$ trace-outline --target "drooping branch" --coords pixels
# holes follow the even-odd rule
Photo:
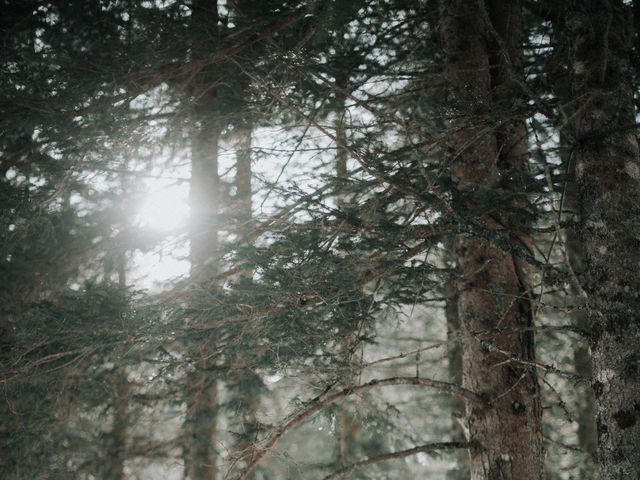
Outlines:
[[[308,10],[306,6],[292,11],[289,15],[275,20],[266,25],[263,29],[252,33],[245,29],[228,36],[227,40],[238,42],[204,57],[185,62],[176,62],[161,66],[155,74],[151,75],[147,68],[136,74],[131,75],[133,87],[121,94],[96,100],[88,105],[71,111],[65,115],[68,119],[80,115],[84,115],[107,108],[128,101],[169,81],[184,76],[190,79],[203,68],[219,64],[231,59],[253,45],[290,26],[304,17]],[[242,35],[249,37],[239,41],[235,40]],[[312,23],[309,28],[314,28]]]
[[[279,426],[264,440],[263,444],[254,446],[252,452],[243,455],[251,460],[241,473],[236,476],[233,480],[244,480],[252,473],[262,459],[277,443],[287,432],[297,427],[309,418],[326,407],[351,395],[357,394],[374,388],[386,386],[405,385],[426,386],[446,393],[464,398],[476,404],[487,404],[482,397],[471,391],[451,383],[417,377],[393,377],[384,379],[375,379],[363,384],[346,388],[338,392],[325,396],[329,392],[324,393],[310,401],[306,409],[290,417]]]
[[[436,443],[431,443],[396,452],[391,452],[368,458],[351,464],[323,478],[323,480],[334,480],[345,476],[352,473],[356,470],[368,465],[398,458],[402,458],[420,453],[430,453],[434,451],[444,450],[463,449],[469,448],[470,442],[438,442]]]

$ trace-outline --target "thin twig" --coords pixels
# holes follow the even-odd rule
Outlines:
[[[297,427],[309,418],[326,407],[349,396],[363,392],[374,388],[386,386],[405,385],[424,386],[467,399],[469,401],[486,405],[486,401],[482,397],[471,391],[451,383],[438,381],[430,379],[413,377],[394,377],[386,379],[374,380],[364,384],[347,388],[323,398],[322,394],[312,400],[303,411],[290,417],[278,427],[272,431],[271,435],[265,439],[264,444],[254,446],[254,451],[251,462],[233,480],[244,480],[253,472],[262,459],[277,443],[287,432]]]
[[[323,480],[334,480],[344,476],[350,474],[356,470],[368,465],[394,459],[401,458],[421,453],[429,453],[440,450],[465,449],[470,447],[470,442],[435,442],[400,451],[387,453],[372,457],[353,463],[323,478]]]

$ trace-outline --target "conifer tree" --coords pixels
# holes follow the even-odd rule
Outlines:
[[[193,104],[191,143],[191,175],[190,204],[191,208],[190,257],[192,277],[200,283],[195,288],[203,288],[211,282],[211,278],[219,269],[217,264],[218,248],[218,227],[221,196],[218,168],[218,144],[223,126],[216,114],[219,109],[217,78],[211,67],[204,67],[191,83]],[[211,337],[191,347],[193,354],[193,369],[186,378],[185,461],[186,478],[193,480],[216,480],[218,471],[217,434],[218,388],[217,384],[215,348]],[[212,48],[222,37],[223,33],[219,31],[218,1],[203,0],[195,2],[192,7],[193,53],[194,59],[198,60],[210,54]]]
[[[506,253],[469,234],[456,238],[456,251],[462,276],[458,296],[458,309],[464,334],[463,355],[464,386],[488,398],[491,407],[469,405],[467,412],[471,441],[478,444],[471,448],[470,468],[472,478],[543,478],[543,456],[540,393],[536,372],[530,365],[535,362],[534,343],[532,334],[534,307],[522,264],[513,251]],[[453,96],[456,118],[447,142],[450,153],[452,178],[468,208],[481,218],[486,228],[505,232],[511,242],[523,242],[523,216],[509,218],[500,212],[496,215],[484,210],[488,195],[502,187],[505,197],[516,208],[521,208],[524,171],[527,155],[526,132],[523,122],[515,118],[489,130],[492,110],[504,108],[492,97],[514,88],[519,62],[522,27],[520,4],[495,2],[486,10],[479,3],[441,2],[441,39],[446,57],[445,75]],[[510,100],[512,110],[518,108],[518,104]]]
[[[640,452],[637,447],[640,436],[638,413],[634,408],[640,398],[638,367],[638,293],[640,277],[637,268],[640,251],[637,240],[639,228],[638,200],[640,169],[630,65],[632,43],[629,8],[621,2],[586,3],[570,2],[565,9],[571,76],[571,93],[575,108],[571,121],[572,145],[571,154],[576,166],[577,188],[581,215],[578,233],[584,249],[584,270],[582,286],[587,294],[591,324],[590,338],[593,355],[593,385],[597,409],[598,455],[602,479],[634,478],[640,474]]]

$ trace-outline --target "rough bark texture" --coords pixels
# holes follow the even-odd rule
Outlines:
[[[217,267],[215,260],[218,247],[217,216],[219,205],[218,146],[221,128],[214,116],[218,107],[215,71],[205,68],[192,81],[191,87],[193,98],[193,129],[191,141],[191,165],[190,204],[191,208],[190,255],[192,277],[202,280],[216,274]],[[186,479],[191,480],[215,480],[217,476],[216,425],[218,396],[215,372],[215,362],[208,347],[203,345],[195,352],[194,370],[187,375],[184,454]],[[193,13],[192,17],[193,27],[199,34],[193,49],[194,56],[203,56],[209,53],[209,46],[218,36],[218,25],[217,0],[194,0],[192,5]]]
[[[466,388],[479,393],[490,401],[490,406],[467,404],[467,411],[470,439],[470,470],[472,479],[543,479],[543,446],[541,428],[540,392],[535,371],[517,360],[531,361],[535,358],[533,336],[530,330],[533,319],[532,305],[522,269],[517,258],[494,247],[476,237],[461,234],[456,240],[457,262],[462,275],[458,290],[458,312],[464,334],[463,352],[463,382]],[[492,2],[487,9],[483,2],[460,0],[441,0],[441,38],[446,64],[445,74],[456,109],[452,116],[449,148],[452,177],[472,214],[479,216],[487,228],[501,230],[516,242],[523,242],[520,229],[525,222],[519,217],[512,219],[496,218],[480,210],[488,191],[504,191],[506,200],[521,208],[524,204],[514,193],[519,187],[519,177],[514,174],[526,161],[526,134],[522,121],[502,117],[501,104],[495,101],[516,87],[513,78],[522,31],[519,2]],[[506,220],[510,226],[509,232],[504,226]]]
[[[581,283],[589,298],[594,383],[597,411],[598,455],[602,479],[640,479],[640,350],[640,165],[629,61],[631,44],[631,18],[629,9],[620,0],[586,2],[572,1],[566,3],[566,22],[570,45],[571,89],[575,108],[572,125],[574,141],[572,153],[575,159],[581,221],[578,233],[583,246],[585,267]]]
[[[552,25],[551,43],[555,45],[553,67],[547,71],[552,79],[553,93],[557,100],[561,104],[566,115],[570,117],[574,114],[574,105],[570,102],[569,81],[564,68],[568,63],[567,32],[561,3],[548,4],[546,14]],[[592,389],[589,384],[576,385],[577,408],[574,416],[578,424],[577,434],[579,447],[586,454],[580,469],[580,478],[595,479],[597,469],[595,458],[597,439],[595,421],[595,401]],[[585,310],[586,298],[579,280],[584,274],[584,250],[578,233],[573,227],[563,230],[567,267],[571,269],[570,276],[570,286],[571,304],[581,307],[573,310],[570,315],[573,324],[586,333],[589,329],[589,316]],[[567,178],[562,187],[564,194],[561,221],[578,224],[580,221],[579,211],[580,207],[576,178],[575,158],[569,148],[564,148],[571,143],[563,124],[555,126],[559,130],[561,150],[560,156]],[[586,337],[578,340],[574,347],[574,365],[577,374],[586,379],[592,379],[591,351]]]

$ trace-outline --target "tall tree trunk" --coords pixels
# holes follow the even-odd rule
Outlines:
[[[205,279],[216,272],[215,257],[218,244],[216,218],[219,200],[219,193],[217,156],[219,129],[214,119],[202,119],[199,130],[192,137],[192,166],[190,200],[192,213],[191,218],[192,225],[190,234],[191,250],[190,254],[192,275],[195,279]],[[211,356],[210,348],[203,344],[198,349],[195,359],[194,370],[188,374],[186,391],[187,409],[185,424],[186,435],[185,444],[185,467],[188,480],[215,480],[217,475],[216,434],[217,402],[217,389],[215,372],[215,363]]]
[[[127,448],[128,424],[129,420],[128,413],[128,406],[129,384],[127,378],[127,372],[125,366],[119,366],[113,372],[114,403],[113,422],[112,429],[109,436],[109,449],[105,477],[106,480],[122,480],[126,477],[124,471]]]
[[[191,263],[192,275],[197,279],[207,278],[215,273],[216,267],[213,263],[218,245],[216,218],[219,200],[219,192],[217,158],[219,131],[214,119],[202,119],[199,131],[194,134],[192,141],[192,170],[190,200],[192,212],[192,224],[190,236],[191,246]],[[217,473],[216,438],[217,390],[214,361],[211,357],[210,347],[202,345],[196,355],[194,369],[188,376],[186,393],[187,401],[185,464],[188,480],[215,480]]]
[[[470,451],[471,479],[540,479],[544,477],[540,395],[536,372],[526,363],[535,359],[532,325],[533,309],[523,269],[515,256],[500,250],[479,238],[462,234],[456,240],[457,261],[462,274],[458,294],[458,312],[464,334],[463,349],[463,382],[466,387],[486,397],[490,402],[490,406],[467,405],[467,416],[472,447]],[[515,57],[520,48],[522,30],[519,2],[492,2],[486,11],[483,3],[460,0],[441,0],[441,40],[446,59],[445,74],[456,108],[448,147],[452,158],[452,177],[471,212],[480,205],[489,190],[509,191],[513,194],[504,196],[517,207],[524,207],[515,193],[520,186],[518,172],[526,160],[526,132],[521,118],[508,119],[497,129],[489,130],[505,112],[492,110],[503,107],[493,98],[513,98]],[[520,217],[498,219],[480,211],[481,219],[487,229],[501,230],[522,247],[523,238],[521,230],[526,222]],[[504,225],[510,225],[508,233]]]
[[[191,137],[191,174],[190,195],[191,217],[190,244],[191,275],[196,280],[204,280],[216,274],[217,267],[215,260],[218,244],[217,214],[220,200],[218,166],[218,146],[221,127],[216,116],[218,105],[215,71],[205,68],[192,81],[192,92],[194,100],[193,131]],[[218,395],[215,371],[215,365],[210,346],[204,344],[199,346],[194,358],[194,370],[187,375],[184,455],[187,480],[215,480],[217,476],[216,429]],[[218,34],[218,13],[216,0],[193,0],[192,7],[193,28],[196,33],[193,48],[194,57],[199,58],[209,54],[210,45],[214,45]]]
[[[336,117],[334,122],[336,150],[335,169],[337,181],[340,182],[336,191],[336,205],[338,210],[344,212],[348,202],[344,192],[344,185],[348,177],[348,132],[346,122],[347,111],[346,107],[345,80],[342,76],[338,76],[337,82],[338,88],[335,93],[335,111]],[[338,458],[341,466],[346,466],[357,459],[357,438],[360,427],[354,412],[354,402],[347,398],[340,404],[337,418],[338,450]],[[338,353],[345,368],[342,381],[347,388],[356,382],[353,359],[356,337],[356,332],[348,332],[338,346]],[[339,249],[344,246],[339,244]]]
[[[251,367],[244,356],[235,360],[236,373],[231,380],[232,384],[232,402],[235,406],[236,425],[240,428],[241,439],[235,450],[242,455],[246,452],[253,452],[254,442],[257,436],[257,429],[258,423],[256,415],[260,402],[260,391],[263,386],[262,379]],[[243,122],[236,126],[235,135],[235,146],[236,164],[235,181],[236,193],[234,201],[234,219],[236,223],[237,243],[241,244],[247,242],[247,235],[252,231],[252,189],[251,185],[252,173],[252,125],[248,122]],[[249,269],[241,269],[238,277],[250,277],[253,272]],[[257,472],[252,472],[247,478],[255,478]],[[247,463],[252,459],[246,458]]]
[[[131,385],[129,384],[127,368],[120,357],[116,356],[115,361],[117,365],[112,372],[113,406],[113,421],[111,431],[108,437],[108,447],[106,465],[105,480],[125,480],[125,463],[127,456],[128,448],[127,444],[130,418],[129,413],[129,398]],[[119,286],[125,289],[127,280],[127,252],[121,247],[122,251],[117,255],[115,268]],[[125,179],[123,186],[126,194],[131,188],[129,181]],[[122,356],[124,352],[120,347],[117,355]],[[109,276],[112,267],[105,272]]]
[[[565,8],[570,54],[572,100],[575,104],[572,126],[574,141],[572,153],[576,163],[577,187],[581,210],[581,222],[578,234],[584,249],[584,272],[581,285],[587,294],[591,323],[591,345],[593,356],[593,384],[597,409],[598,459],[603,480],[640,478],[640,344],[640,202],[640,165],[629,60],[632,34],[630,9],[618,0],[590,2],[574,1],[566,3]]]
[[[458,314],[458,293],[455,280],[451,279],[447,281],[445,289],[446,300],[445,313],[447,327],[448,349],[447,355],[448,360],[449,382],[462,387],[463,373],[463,353],[460,339],[461,329],[460,318]],[[450,400],[451,412],[451,442],[467,442],[464,425],[466,408],[464,400],[453,395]],[[453,453],[457,465],[447,473],[447,480],[467,480],[470,475],[468,462],[464,450]],[[448,253],[453,256],[453,246],[448,246]]]
[[[551,4],[547,13],[552,23],[552,32],[551,43],[555,45],[553,67],[553,94],[564,109],[565,115],[572,117],[575,107],[570,101],[570,85],[564,69],[568,62],[567,33],[561,4]],[[585,454],[584,462],[580,468],[581,478],[594,478],[596,471],[595,456],[597,441],[595,422],[595,401],[592,389],[579,387],[577,393],[577,409],[575,413],[578,426],[577,434],[579,447]],[[578,232],[570,228],[564,230],[564,246],[568,268],[572,270],[570,288],[571,302],[580,307],[571,312],[572,323],[586,333],[589,329],[589,316],[583,308],[585,304],[585,295],[579,280],[584,274],[584,252]],[[579,211],[580,207],[576,178],[575,158],[566,146],[570,143],[566,132],[562,126],[556,126],[560,131],[560,158],[568,179],[563,187],[564,193],[562,218],[567,221],[576,223],[580,221]],[[574,367],[577,374],[586,379],[592,379],[591,352],[586,338],[580,338],[574,349]]]
[[[252,125],[249,123],[243,123],[236,128],[236,175],[235,179],[236,193],[235,199],[237,219],[237,231],[241,237],[251,230],[252,216],[252,189],[251,185],[252,171],[252,157],[251,153],[252,141]]]
[[[595,400],[591,387],[578,390],[578,410],[576,414],[578,444],[585,454],[584,462],[580,470],[581,478],[594,478],[596,470],[594,455],[596,451],[597,439],[595,420]],[[577,232],[572,229],[567,229],[565,237],[565,246],[567,258],[574,280],[571,284],[570,291],[573,298],[573,303],[580,307],[584,307],[585,303],[584,293],[578,279],[584,277],[584,255],[583,246]],[[564,215],[565,220],[580,222],[578,192],[576,187],[575,168],[575,160],[568,155],[564,155],[563,162],[567,167],[567,181],[564,199],[565,210],[570,213]],[[592,365],[591,352],[586,338],[580,338],[574,350],[574,365],[577,374],[586,379],[592,379]],[[583,308],[577,308],[572,311],[571,316],[574,325],[584,332],[588,332],[590,327],[589,316]],[[566,136],[561,133],[561,145],[567,145],[562,139]]]

